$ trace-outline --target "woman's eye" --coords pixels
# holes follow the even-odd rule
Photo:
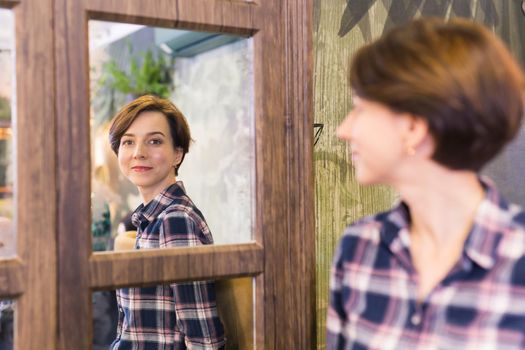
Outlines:
[[[121,145],[131,145],[133,143],[132,140],[131,140],[127,139],[129,140],[123,140],[121,141]]]
[[[162,140],[158,139],[151,139],[149,142],[149,143],[154,145],[158,145],[162,144]]]

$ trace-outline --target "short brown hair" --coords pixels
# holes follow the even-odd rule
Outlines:
[[[349,74],[349,82],[356,95],[381,103],[398,112],[406,112],[426,120],[435,142],[434,160],[449,168],[478,171],[502,149],[504,145],[514,137],[519,129],[524,112],[525,80],[521,69],[504,45],[492,32],[480,25],[465,19],[452,19],[448,22],[435,18],[423,18],[394,29],[376,41],[361,48],[353,57]]]
[[[178,175],[178,170],[184,159],[185,154],[189,151],[189,147],[191,140],[191,136],[188,124],[183,114],[173,103],[168,100],[151,95],[144,95],[132,101],[123,107],[115,116],[109,131],[109,140],[112,149],[117,156],[121,139],[124,134],[131,125],[142,112],[151,111],[161,112],[166,118],[168,122],[173,143],[173,149],[181,149],[183,153],[181,161],[175,168],[175,174]]]

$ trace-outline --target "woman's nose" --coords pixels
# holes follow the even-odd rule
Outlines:
[[[144,147],[139,143],[137,143],[134,149],[133,156],[136,159],[141,159],[145,158],[146,154]]]
[[[352,113],[350,112],[336,129],[336,136],[340,139],[348,141],[350,141],[351,137],[352,129]]]

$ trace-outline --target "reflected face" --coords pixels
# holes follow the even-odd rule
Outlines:
[[[181,160],[183,151],[174,149],[172,139],[168,122],[165,115],[160,112],[154,111],[147,111],[141,113],[126,131],[120,141],[118,156],[119,167],[121,171],[140,191],[144,199],[150,200],[176,181],[174,173],[174,168]]]
[[[403,139],[403,132],[406,127],[406,118],[395,113],[389,108],[382,104],[357,97],[354,97],[354,107],[337,129],[337,136],[349,143],[351,153],[357,181],[362,184],[391,184],[400,162],[406,154]]]

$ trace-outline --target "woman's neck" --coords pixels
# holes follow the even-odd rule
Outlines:
[[[403,199],[410,209],[411,217],[411,234],[418,235],[429,239],[439,246],[448,242],[465,241],[471,226],[477,209],[484,196],[484,190],[476,174],[471,171],[459,171],[447,169],[434,162],[430,162],[417,171],[418,177],[411,176],[410,180],[395,186]]]
[[[139,192],[142,198],[143,205],[146,205],[158,195],[168,188],[169,186],[173,185],[177,181],[175,177],[169,179],[169,181],[165,181],[160,184],[156,186],[146,187],[138,187]]]

